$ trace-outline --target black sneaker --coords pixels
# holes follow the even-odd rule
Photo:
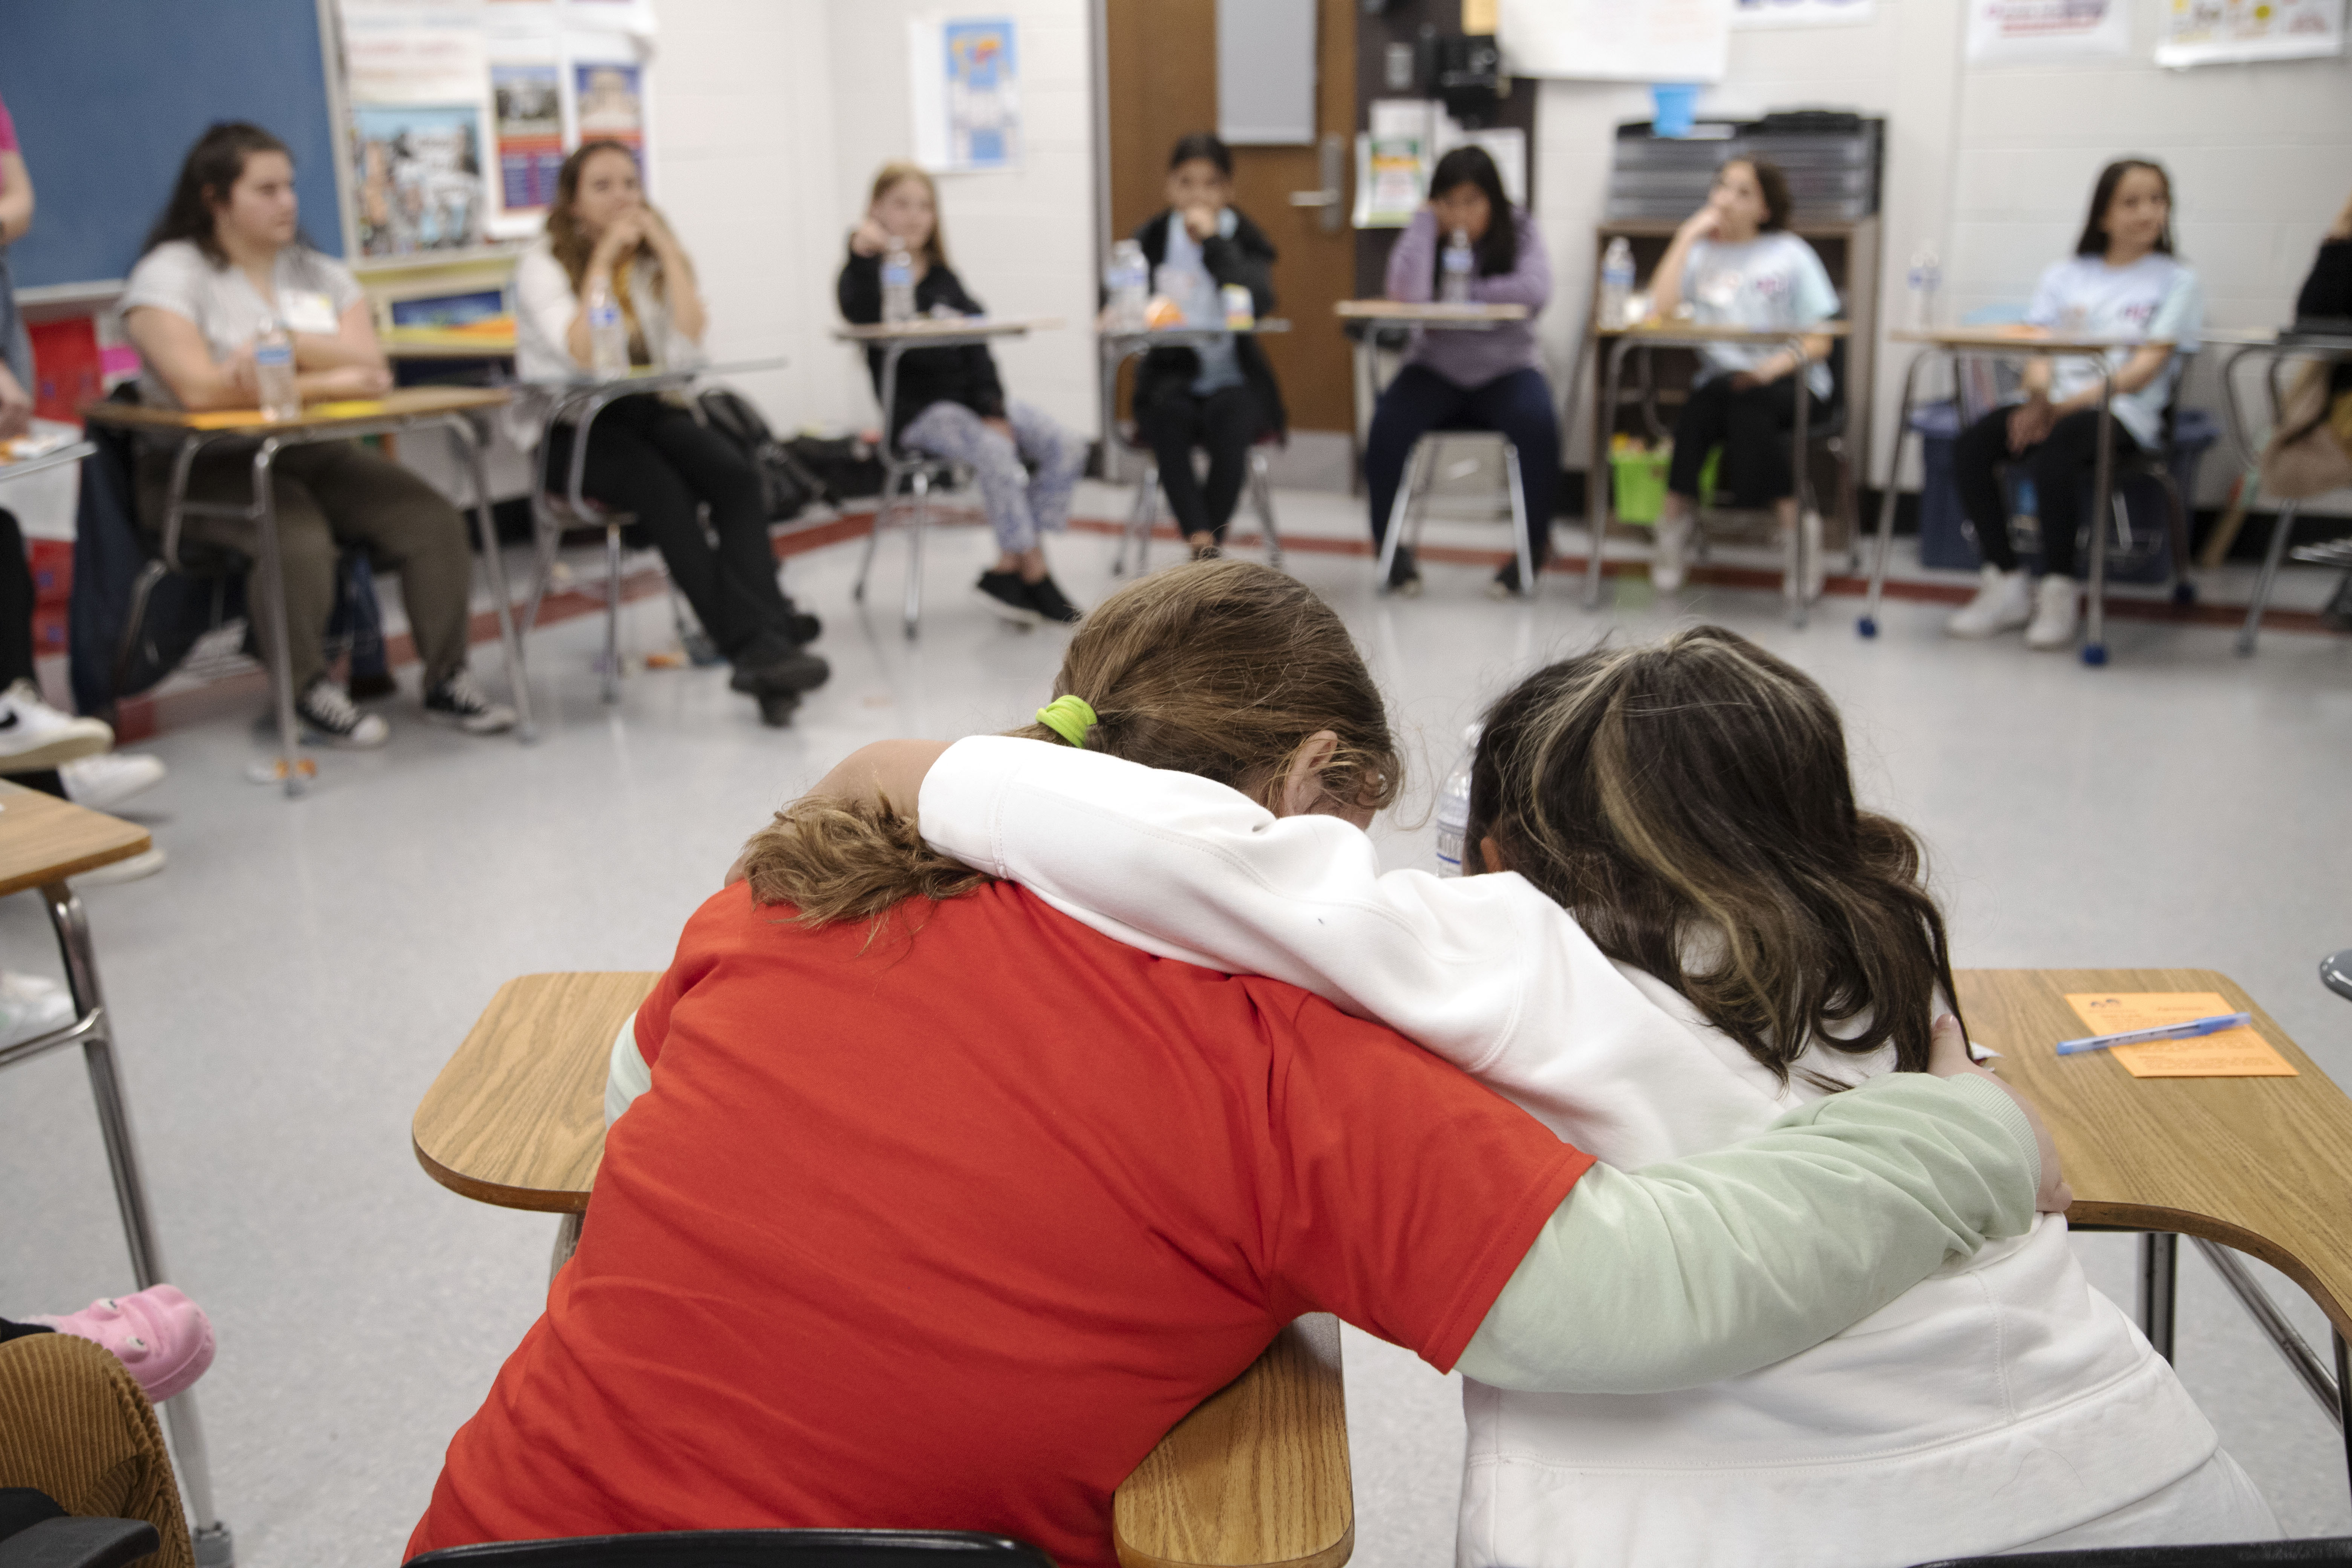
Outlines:
[[[1046,621],[1066,625],[1078,623],[1083,617],[1084,612],[1071,603],[1051,577],[1047,576],[1026,585],[1029,600]]]
[[[799,694],[792,691],[774,691],[757,694],[762,723],[769,727],[786,727],[802,701]]]
[[[382,746],[389,737],[389,726],[378,714],[362,714],[341,688],[323,675],[315,679],[297,698],[295,707],[306,742],[352,749],[371,749]]]
[[[475,735],[499,733],[514,728],[518,715],[510,706],[492,701],[480,689],[467,669],[462,668],[428,689],[423,700],[427,717]]]
[[[1524,592],[1517,560],[1515,555],[1497,571],[1487,590],[1489,596],[1499,600],[1519,595]],[[1535,569],[1539,573],[1542,569],[1542,563],[1538,562]]]
[[[733,656],[734,669],[729,684],[736,691],[753,694],[782,692],[799,693],[821,686],[829,679],[830,668],[824,658],[795,647],[781,634],[771,633],[754,639]]]
[[[1411,547],[1400,544],[1392,559],[1387,583],[1388,591],[1407,597],[1418,596],[1422,588],[1422,578]]]
[[[790,615],[790,635],[796,643],[806,645],[818,639],[822,636],[823,625],[818,616],[795,609]]]
[[[1040,625],[1045,617],[1034,598],[1031,585],[1024,584],[1017,574],[992,570],[982,573],[973,591],[987,607],[1008,622],[1026,627]]]

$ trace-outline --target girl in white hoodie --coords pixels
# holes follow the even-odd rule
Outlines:
[[[947,747],[919,783],[919,828],[934,848],[1028,887],[1070,914],[1162,955],[1279,977],[1386,1023],[1459,1065],[1600,1157],[1631,1168],[1726,1145],[1801,1103],[1925,1058],[1931,1020],[1953,994],[1943,929],[1909,831],[1855,805],[1838,713],[1814,681],[1733,633],[1703,626],[1649,647],[1596,651],[1538,671],[1489,710],[1475,766],[1465,868],[1492,873],[1445,881],[1418,871],[1381,873],[1370,838],[1335,816],[1281,818],[1222,786],[1069,747],[984,737]],[[2273,1515],[2161,1357],[2078,1269],[2061,1215],[2044,1215],[2034,1231],[1950,1266],[1836,1338],[1763,1370],[1708,1386],[1643,1395],[1508,1393],[1465,1379],[1469,1445],[1457,1549],[1461,1564],[1891,1564],[2007,1551],[2274,1538]]]

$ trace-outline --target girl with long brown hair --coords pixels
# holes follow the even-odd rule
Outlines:
[[[1598,649],[1536,671],[1487,709],[1473,769],[1465,879],[1381,869],[1374,844],[1357,827],[1321,817],[1281,820],[1196,778],[994,742],[960,742],[920,771],[886,773],[888,793],[919,800],[921,836],[932,848],[1024,884],[1108,934],[1180,948],[1231,971],[1278,975],[1397,1028],[1615,1164],[1639,1170],[1748,1137],[1793,1108],[1833,1103],[1929,1061],[1931,1033],[1956,1028],[1947,939],[1913,834],[1856,803],[1837,708],[1805,674],[1734,633],[1701,626],[1646,646]],[[1882,1565],[2025,1549],[2252,1539],[2277,1533],[2270,1512],[2165,1362],[2081,1273],[2054,1213],[2026,1237],[1933,1276],[1847,1332],[1757,1372],[1643,1395],[1510,1392],[1465,1379],[1469,1441],[1458,1560],[1531,1565],[1623,1562]],[[1766,1303],[1727,1294],[1717,1304],[1735,1318]]]
[[[826,680],[830,667],[804,647],[822,629],[815,616],[799,612],[780,586],[759,473],[741,451],[673,397],[641,393],[608,403],[591,426],[582,488],[601,504],[631,514],[652,541],[708,635],[733,666],[732,687],[759,700],[764,721],[785,723],[801,694]],[[680,370],[701,363],[707,316],[692,261],[663,216],[645,198],[635,154],[618,142],[587,141],[563,161],[542,237],[519,262],[516,277],[519,373],[526,382],[561,383],[583,377],[593,363],[587,300],[600,292],[614,300],[627,330],[631,364]],[[566,488],[576,432],[568,422],[550,428],[541,448],[541,483],[553,491]]]

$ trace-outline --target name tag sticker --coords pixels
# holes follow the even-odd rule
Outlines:
[[[331,336],[338,333],[340,323],[330,298],[323,291],[280,289],[279,307],[281,315],[290,331]]]

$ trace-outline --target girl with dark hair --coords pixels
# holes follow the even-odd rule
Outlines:
[[[1423,436],[1440,429],[1494,430],[1517,448],[1531,559],[1539,572],[1549,554],[1550,524],[1559,465],[1559,431],[1552,394],[1541,370],[1534,321],[1550,299],[1551,277],[1538,230],[1531,216],[1509,204],[1492,157],[1481,147],[1465,146],[1445,154],[1432,175],[1429,200],[1410,223],[1391,253],[1385,280],[1389,299],[1423,303],[1438,298],[1442,251],[1456,234],[1466,237],[1475,253],[1469,296],[1476,303],[1524,305],[1528,321],[1493,323],[1480,331],[1422,328],[1402,368],[1380,396],[1367,437],[1364,468],[1370,498],[1370,522],[1376,555],[1385,539],[1396,494],[1412,451]],[[1387,586],[1408,595],[1419,593],[1421,578],[1411,550],[1400,542]],[[1528,591],[1514,557],[1498,572],[1489,591],[1498,596]]]
[[[253,342],[274,327],[290,335],[299,390],[305,401],[375,397],[392,384],[367,300],[347,268],[310,247],[300,235],[293,164],[283,142],[249,122],[219,122],[207,129],[192,148],[121,300],[125,330],[143,359],[139,393],[149,405],[191,410],[253,409],[259,400]],[[383,745],[390,731],[381,716],[362,713],[326,670],[324,632],[334,605],[338,549],[356,543],[397,572],[424,676],[424,706],[428,717],[478,735],[511,728],[514,710],[486,697],[467,668],[472,561],[463,520],[448,500],[414,471],[351,440],[304,443],[281,451],[272,469],[289,646],[280,650],[307,735],[324,743],[361,748]],[[214,447],[195,460],[185,483],[188,502],[242,507],[251,502],[251,452]],[[174,458],[169,447],[152,447],[142,454],[137,472],[137,510],[145,529],[162,530]],[[244,516],[194,510],[184,519],[184,536],[256,557],[256,525]],[[258,616],[255,635],[269,639],[269,617]]]
[[[801,694],[826,680],[830,667],[803,647],[820,631],[816,617],[798,612],[780,586],[760,476],[740,450],[672,397],[639,394],[609,403],[593,422],[582,487],[601,504],[632,514],[660,552],[671,577],[732,669],[731,687],[758,700],[764,721],[783,723]],[[691,260],[661,215],[645,199],[635,155],[619,142],[587,141],[563,161],[543,236],[519,261],[516,277],[519,373],[526,382],[560,383],[582,377],[594,360],[584,301],[594,290],[609,292],[627,326],[631,363],[678,370],[699,363],[707,316]],[[576,429],[562,423],[543,442],[541,484],[559,493],[567,486]]]
[[[2072,647],[2078,626],[2079,597],[2074,576],[2082,489],[2095,465],[2103,374],[2113,384],[2111,436],[2118,456],[2157,447],[2185,354],[2195,351],[2203,314],[2202,288],[2194,271],[2173,256],[2169,177],[2157,163],[2129,158],[2112,162],[2101,172],[2074,254],[2044,270],[2025,319],[2034,327],[2063,335],[2157,342],[2110,350],[2101,359],[2032,357],[2022,371],[2024,402],[1993,410],[1961,433],[1954,450],[1956,485],[1983,558],[1979,590],[1947,624],[1950,635],[1977,639],[2023,627],[2028,647],[2046,650]],[[2038,583],[2021,568],[2010,531],[2010,508],[1999,470],[2014,462],[2033,480],[2042,560]]]
[[[1846,1101],[1925,1068],[1957,1027],[1947,935],[1913,833],[1857,803],[1840,714],[1816,681],[1733,632],[1697,626],[1647,646],[1597,649],[1534,672],[1487,710],[1474,763],[1464,860],[1465,879],[1390,870],[1360,826],[1328,816],[1282,816],[1201,778],[1047,745],[960,741],[911,782],[893,767],[881,781],[892,799],[918,799],[922,838],[937,850],[1023,884],[1096,931],[1234,973],[1275,975],[1398,1030],[1616,1166],[1639,1170],[1748,1138],[1795,1107]],[[1744,1375],[1594,1393],[1499,1389],[1465,1367],[1468,1444],[1456,1551],[1461,1564],[1687,1563],[1856,1568],[2015,1551],[2274,1538],[2277,1522],[2165,1361],[2078,1268],[2059,1204],[2026,1235],[1936,1272],[1848,1331]],[[1763,1303],[1741,1294],[1720,1299],[1735,1322]]]
[[[1772,507],[1783,531],[1818,526],[1818,516],[1800,519],[1790,460],[1790,431],[1800,390],[1819,403],[1832,394],[1827,337],[1808,337],[1801,354],[1756,344],[1718,343],[1699,351],[1701,366],[1675,429],[1666,498],[1655,527],[1654,584],[1664,591],[1681,586],[1702,469],[1711,449],[1722,447],[1718,484],[1739,508]],[[1720,167],[1706,204],[1681,226],[1652,278],[1653,307],[1659,317],[1672,320],[1687,304],[1690,318],[1701,323],[1754,329],[1790,329],[1828,320],[1840,310],[1836,292],[1813,247],[1786,230],[1791,205],[1785,176],[1764,159],[1734,158]],[[1804,552],[1809,579],[1800,588],[1809,599],[1820,591],[1821,542],[1812,536]]]
[[[1131,405],[1139,434],[1154,453],[1162,489],[1196,560],[1218,552],[1245,479],[1250,446],[1262,435],[1285,429],[1286,420],[1274,371],[1255,336],[1223,335],[1199,347],[1160,347],[1146,355],[1137,373]],[[1271,275],[1276,249],[1260,226],[1233,205],[1233,159],[1229,148],[1215,135],[1200,132],[1180,138],[1171,153],[1165,184],[1169,207],[1143,223],[1133,235],[1163,292],[1180,300],[1237,285],[1249,290],[1256,316],[1271,315],[1276,302]],[[1195,477],[1192,458],[1196,447],[1208,452],[1206,487]]]

